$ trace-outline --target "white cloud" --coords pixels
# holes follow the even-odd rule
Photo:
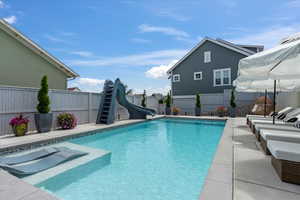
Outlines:
[[[0,8],[4,8],[5,6],[4,2],[0,0]]]
[[[258,44],[265,45],[266,48],[269,48],[279,44],[280,40],[292,34],[299,32],[300,28],[300,24],[293,24],[295,25],[283,26],[272,26],[264,29],[260,31],[256,31],[255,33],[249,33],[241,37],[237,38],[227,39],[235,43],[246,44]]]
[[[47,34],[45,34],[44,37],[49,40],[53,42],[60,43],[66,43],[66,41],[57,37]]]
[[[293,8],[299,8],[300,6],[300,0],[289,0],[291,1],[287,1],[286,4],[288,7]]]
[[[167,27],[153,26],[145,24],[143,24],[138,27],[139,29],[142,33],[149,32],[155,32],[162,33],[166,35],[169,35],[179,37],[189,37],[189,34],[184,31],[171,27]]]
[[[17,21],[17,17],[13,15],[8,17],[3,18],[7,23],[12,24],[16,23]]]
[[[167,65],[161,65],[152,67],[152,68],[145,72],[146,77],[157,79],[166,79],[167,77],[167,71],[178,62],[178,60],[174,60]]]
[[[66,61],[69,65],[82,66],[93,66],[97,67],[104,66],[143,66],[156,65],[165,64],[170,62],[175,59],[179,59],[187,53],[187,50],[179,49],[172,49],[168,50],[164,50],[149,52],[141,54],[136,54],[124,56],[116,57],[108,57],[100,59],[86,60],[72,60]]]
[[[81,91],[90,92],[95,92],[100,93],[102,91],[105,80],[96,79],[92,78],[78,78],[74,80],[69,82],[68,87],[78,87]]]
[[[77,55],[83,57],[89,57],[93,56],[93,53],[88,51],[73,51],[71,52],[70,53],[70,54]]]
[[[151,41],[149,40],[144,39],[140,38],[132,38],[131,41],[137,43],[143,43],[141,44],[151,43]]]
[[[174,10],[169,10],[163,9],[165,10],[159,10],[156,14],[157,16],[166,17],[179,21],[184,22],[190,20],[190,18],[181,14],[178,13]]]

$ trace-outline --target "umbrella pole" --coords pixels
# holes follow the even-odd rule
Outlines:
[[[267,90],[265,90],[265,94],[264,103],[264,117],[266,117],[266,111],[267,97]]]
[[[275,117],[276,103],[276,80],[274,80],[274,93],[273,100],[274,98],[273,108],[274,112],[273,119],[273,124],[275,124]]]

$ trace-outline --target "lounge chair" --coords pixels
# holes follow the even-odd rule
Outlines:
[[[281,180],[285,182],[297,184],[300,184],[300,144],[294,143],[285,142],[277,141],[269,141],[268,144],[268,148],[269,148],[272,155],[271,162]]]
[[[275,121],[275,124],[284,124],[293,123],[298,120],[298,116],[300,113],[300,108],[298,108],[286,114],[283,114],[282,118],[280,119],[277,118]],[[253,133],[255,133],[255,129],[256,125],[261,124],[268,124],[272,125],[273,123],[273,119],[264,119],[266,120],[260,119],[262,120],[252,120],[251,123],[250,127]]]
[[[59,151],[61,149],[57,148],[51,147],[49,148],[43,149],[25,154],[17,156],[4,156],[0,157],[0,162],[1,164],[12,165],[27,162],[39,159],[53,154]]]
[[[286,123],[284,124],[257,124],[254,129],[254,133],[259,136],[260,132],[260,130],[265,129],[277,130],[288,131],[300,131],[300,130],[295,127],[294,128],[294,123]]]
[[[21,176],[33,174],[42,171],[56,166],[62,163],[76,158],[87,154],[87,153],[70,149],[65,147],[62,147],[59,152],[53,154],[47,157],[41,159],[33,163],[21,165],[14,165],[16,166],[10,165],[0,164],[0,168],[1,168],[13,174]]]
[[[299,129],[295,131],[277,130],[265,129],[261,129],[260,134],[260,143],[262,148],[266,155],[270,155],[270,152],[268,148],[268,142],[273,140],[280,141],[288,142],[299,143],[300,145],[300,131]]]
[[[256,120],[257,118],[257,120],[262,119],[272,120],[273,118],[273,114],[278,117],[282,115],[282,114],[286,114],[294,110],[295,109],[291,107],[287,107],[283,109],[276,113],[269,113],[271,114],[267,116],[257,115],[248,115],[246,116],[247,122],[247,124],[250,124],[252,120]]]

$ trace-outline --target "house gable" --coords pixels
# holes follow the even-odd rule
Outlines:
[[[180,75],[180,82],[172,82],[172,87],[173,95],[194,95],[198,93],[223,93],[223,89],[230,89],[233,87],[231,85],[227,86],[214,86],[214,76],[213,74],[214,70],[229,68],[231,69],[231,81],[236,78],[239,60],[247,56],[246,54],[243,54],[237,51],[234,51],[229,48],[223,46],[209,40],[207,40],[180,62],[177,65],[171,72],[173,75],[178,74]],[[204,52],[208,51],[212,52],[211,53],[211,61],[207,63],[204,62]],[[202,80],[194,80],[194,76],[195,72],[201,72],[202,76]]]
[[[215,43],[215,44],[228,49],[235,52],[239,53],[245,56],[248,56],[253,54],[254,53],[247,49],[242,48],[226,41],[222,40],[216,40],[206,37],[192,49],[181,59],[171,68],[167,71],[168,74],[172,74],[170,73],[177,67],[192,54],[205,44],[205,43],[209,41],[210,42]]]
[[[50,54],[35,43],[29,39],[20,32],[7,23],[3,20],[0,19],[0,30],[1,30],[13,38],[25,47],[31,50],[32,51],[37,55],[44,59],[52,65],[52,67],[56,67],[56,68],[64,73],[65,73],[68,78],[74,78],[79,76],[78,74],[73,71],[63,63]]]

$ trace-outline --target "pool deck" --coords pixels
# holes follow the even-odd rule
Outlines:
[[[277,200],[288,199],[292,200],[300,199],[300,186],[281,182],[270,163],[270,157],[264,155],[250,130],[246,125],[245,118],[228,118],[226,125],[213,161],[200,196],[200,200],[211,200],[220,199],[225,200],[229,199],[240,200],[252,200],[256,199],[273,200]],[[90,134],[101,131],[126,125],[142,122],[146,120],[126,120],[119,121],[111,125],[99,125],[91,124],[79,125],[76,129],[70,130],[59,130],[41,134],[34,134],[24,137],[16,137],[8,136],[0,138],[0,152],[5,153],[12,152],[24,149],[28,149],[28,144],[34,144],[29,148],[34,148],[42,145],[50,144],[68,139],[74,137],[82,136],[84,132],[90,132]],[[3,170],[0,170],[0,199],[19,200],[38,200],[42,199],[49,200],[58,200],[57,198],[46,192],[26,182],[11,175]],[[209,117],[167,116],[170,117],[196,119],[204,119],[223,120],[225,118]],[[155,118],[160,118],[165,116],[158,116]]]

